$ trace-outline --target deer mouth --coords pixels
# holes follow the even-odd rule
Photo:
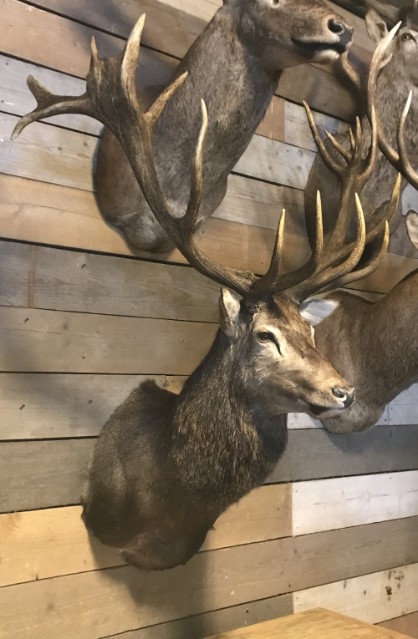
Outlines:
[[[309,413],[315,417],[330,416],[334,413],[335,415],[347,409],[354,403],[355,399],[354,395],[347,398],[342,404],[338,405],[324,406],[325,405],[308,404]]]
[[[300,48],[306,55],[313,58],[316,54],[332,52],[339,55],[345,52],[348,48],[351,43],[351,37],[349,40],[341,39],[336,42],[307,42],[293,38],[292,39],[293,44]]]

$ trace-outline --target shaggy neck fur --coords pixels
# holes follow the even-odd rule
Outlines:
[[[183,393],[179,396],[173,424],[173,456],[184,486],[190,488],[192,493],[204,501],[209,503],[216,499],[219,506],[237,500],[249,490],[262,483],[273,468],[285,448],[287,435],[286,426],[286,415],[270,415],[261,404],[254,403],[248,396],[238,367],[234,365],[232,350],[225,335],[219,331],[212,348],[202,363],[189,379]],[[206,463],[196,466],[196,460],[204,458]]]

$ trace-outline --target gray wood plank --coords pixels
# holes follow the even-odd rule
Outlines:
[[[0,372],[56,372],[144,374],[163,374],[186,375],[191,373],[207,352],[217,329],[217,325],[192,322],[124,317],[0,307]]]
[[[237,628],[250,626],[254,624],[292,614],[293,610],[292,595],[288,594],[259,601],[249,602],[245,604],[190,617],[160,625],[131,631],[116,636],[120,639],[199,639]]]
[[[79,503],[80,487],[86,471],[86,460],[93,445],[93,439],[50,439],[46,441],[8,441],[0,444],[0,485],[5,492],[0,502],[7,501],[2,511],[52,507]],[[382,430],[382,440],[388,442],[393,439],[386,454],[384,450],[376,457],[365,448],[358,447],[355,454],[349,452],[343,453],[332,445],[325,447],[322,431],[294,431],[289,433],[290,444],[285,454],[267,483],[315,479],[416,469],[418,465],[418,456],[416,452],[418,427],[379,427],[376,431],[375,443],[377,447]],[[93,408],[84,404],[76,408],[81,419],[72,422],[79,424],[78,431],[90,428],[89,432],[99,431],[104,422],[102,408],[98,409],[99,418],[95,422],[92,416]],[[54,404],[47,393],[53,393],[57,390],[53,385],[51,389],[45,388],[43,394],[51,412],[44,429],[38,426],[43,437],[46,429],[50,427],[50,436],[59,433],[57,437],[63,437],[63,433],[71,437],[71,430],[68,426],[70,412],[64,420],[62,429],[52,424]],[[45,471],[45,460],[65,459],[65,478],[61,480],[61,469],[59,464]],[[307,460],[308,455],[318,460],[317,462]],[[30,501],[26,501],[26,489],[30,494]],[[9,429],[18,432],[18,427],[12,425]],[[65,489],[60,485],[64,480],[66,484]],[[63,399],[59,396],[57,403]]]
[[[129,393],[142,381],[151,377],[161,385],[165,385],[166,377],[131,375],[93,375],[7,374],[1,373],[0,378],[0,440],[19,440],[72,438],[97,436],[114,409],[125,400]]]
[[[288,446],[282,458],[268,481],[293,481],[397,471],[418,469],[418,425],[414,426],[380,426],[365,432],[345,435],[332,435],[321,429],[289,430]]]
[[[74,620],[77,619],[77,636],[81,639],[96,639],[117,633],[202,613],[290,592],[418,562],[418,517],[268,542],[198,554],[185,565],[169,571],[144,573],[130,567],[124,567],[38,581],[0,589],[0,608],[3,618],[3,628],[16,639],[27,637],[29,630],[32,639],[52,639],[58,636],[67,639],[74,636]]]
[[[0,241],[0,268],[2,275],[0,282],[0,305],[8,306],[105,314],[209,322],[217,322],[219,286],[189,267],[153,263],[140,260],[97,255],[10,242]]]
[[[83,484],[87,476],[88,464],[95,439],[78,439],[80,440],[45,441],[6,443],[0,445],[0,512],[9,512],[42,508],[54,504],[70,505],[79,502]]]

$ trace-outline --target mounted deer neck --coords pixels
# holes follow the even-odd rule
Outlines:
[[[366,160],[360,155],[361,130],[357,129],[351,153],[345,153],[348,168],[339,171],[344,183],[339,217],[344,228],[355,203],[357,230],[355,241],[346,243],[339,225],[326,246],[323,239],[321,201],[318,195],[316,214],[316,229],[311,258],[293,273],[280,274],[280,259],[283,251],[285,214],[281,216],[270,266],[264,276],[227,268],[205,257],[195,243],[193,233],[203,195],[204,149],[209,124],[205,104],[201,104],[202,122],[192,166],[191,190],[183,217],[171,215],[162,192],[152,154],[152,131],[167,102],[187,79],[181,75],[145,113],[139,104],[134,77],[144,20],[140,18],[119,60],[100,60],[94,46],[86,93],[79,98],[54,96],[31,77],[28,83],[39,104],[36,110],[19,121],[15,135],[32,121],[60,113],[77,112],[94,116],[113,131],[123,147],[147,201],[162,227],[194,268],[223,286],[220,301],[220,328],[211,349],[178,396],[158,388],[152,381],[145,382],[117,409],[103,429],[95,446],[84,503],[84,519],[89,529],[105,543],[124,548],[126,560],[146,569],[164,569],[186,561],[197,551],[215,520],[228,506],[265,480],[286,445],[286,412],[291,411],[323,416],[346,410],[353,403],[354,391],[315,347],[313,328],[306,322],[319,307],[324,317],[336,305],[306,300],[317,293],[350,283],[374,270],[386,251],[389,234],[386,220],[367,234],[360,202],[355,195],[358,174],[367,179],[376,156],[377,137]],[[389,218],[397,203],[399,189],[395,189],[388,211]],[[317,140],[318,134],[309,115]]]
[[[379,220],[384,210],[384,203],[390,198],[391,186],[397,171],[401,171],[406,179],[417,188],[416,183],[401,169],[396,152],[392,153],[394,169],[387,161],[388,152],[383,149],[381,141],[383,135],[389,148],[396,146],[396,133],[400,115],[411,90],[414,98],[418,96],[418,11],[414,8],[415,4],[412,0],[401,9],[390,7],[393,20],[402,19],[402,25],[390,45],[390,57],[373,77],[373,84],[375,93],[376,111],[378,115],[379,144],[383,153],[379,153],[374,172],[359,193],[361,197],[367,223],[374,224]],[[305,210],[307,226],[310,234],[315,218],[315,200],[317,188],[321,191],[324,207],[324,227],[326,235],[333,226],[332,212],[338,201],[339,185],[337,179],[326,167],[318,154],[313,164],[305,191]],[[405,128],[405,141],[407,154],[413,158],[418,146],[418,100],[413,99]],[[371,3],[365,2],[369,9],[366,15],[366,23],[370,37],[377,43],[382,43],[387,34],[386,23],[392,21],[377,14],[375,10],[370,9]],[[393,246],[408,247],[408,240],[402,218],[400,205],[390,226]],[[367,90],[357,70],[343,62],[348,74],[356,86],[362,98],[366,97]],[[370,142],[367,119],[365,114],[360,121],[366,133],[363,139],[365,153]],[[348,137],[344,134],[337,134],[338,141],[348,147]],[[363,107],[367,108],[365,99]]]
[[[188,77],[167,105],[155,128],[153,140],[154,158],[159,179],[173,214],[180,216],[187,202],[190,184],[187,170],[192,160],[193,146],[199,127],[199,103],[204,98],[210,114],[209,132],[204,169],[205,178],[197,226],[209,217],[220,204],[226,193],[228,175],[244,152],[263,117],[274,94],[281,73],[284,68],[308,62],[327,62],[335,59],[350,45],[352,30],[320,0],[227,0],[190,49],[176,71],[176,77],[187,71]],[[132,250],[168,251],[173,244],[154,217],[142,195],[125,155],[113,136],[106,130],[99,145],[97,157],[96,188],[99,205],[105,220],[122,232]],[[141,95],[141,102],[147,107],[162,89],[154,87]]]

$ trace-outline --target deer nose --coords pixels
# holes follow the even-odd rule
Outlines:
[[[333,33],[339,36],[339,43],[344,46],[348,45],[352,38],[353,29],[348,27],[344,24],[333,19],[328,20],[328,29]]]
[[[355,397],[354,390],[343,389],[338,387],[332,387],[332,393],[335,397],[343,402],[345,408],[349,407],[353,404]]]
[[[337,22],[333,19],[330,19],[328,23],[328,27],[330,31],[337,34],[343,34],[346,28],[344,24]]]

